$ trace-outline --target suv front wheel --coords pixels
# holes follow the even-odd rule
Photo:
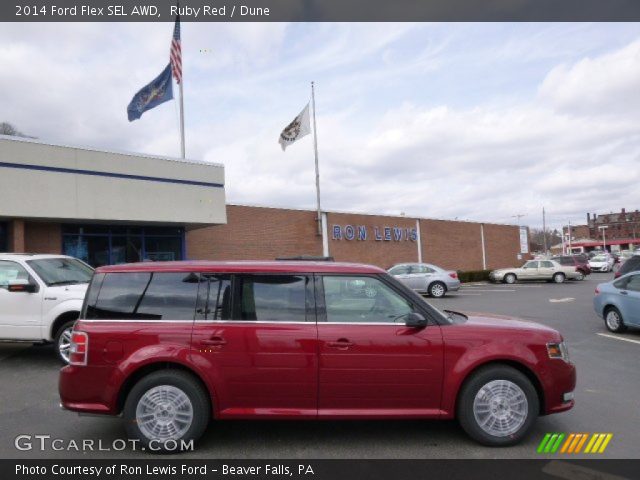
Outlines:
[[[503,365],[493,365],[481,369],[470,378],[464,385],[460,393],[458,404],[458,418],[461,425],[468,435],[480,443],[490,446],[509,446],[517,443],[526,435],[533,425],[539,411],[539,401],[537,393],[531,382],[524,374],[513,368]]]
[[[202,436],[209,422],[210,416],[210,405],[207,394],[197,380],[190,374],[184,371],[167,369],[155,372],[144,377],[133,387],[126,400],[123,413],[129,437],[139,440],[145,449],[155,452],[165,452],[185,450]]]

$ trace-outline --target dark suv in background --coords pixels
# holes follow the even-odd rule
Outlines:
[[[640,271],[640,255],[636,254],[627,259],[620,267],[616,272],[614,276],[616,278],[633,271]]]
[[[556,261],[564,266],[575,266],[577,271],[581,273],[583,277],[578,277],[577,280],[583,280],[587,275],[591,274],[591,268],[588,262],[588,257],[585,255],[562,255],[553,257],[550,259]]]

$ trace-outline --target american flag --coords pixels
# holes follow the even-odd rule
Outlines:
[[[182,60],[181,51],[180,28],[180,20],[179,15],[176,18],[170,52],[170,59],[173,75],[179,85],[182,79]]]

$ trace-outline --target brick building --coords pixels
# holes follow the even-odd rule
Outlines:
[[[627,212],[623,207],[619,213],[598,214],[586,214],[587,224],[571,226],[572,247],[590,250],[597,248],[605,248],[609,250],[618,250],[640,248],[640,211]],[[569,230],[568,226],[564,226],[563,230],[566,239]]]
[[[45,144],[35,141],[0,136],[0,251],[43,253],[62,253],[78,257],[95,266],[107,264],[149,260],[212,259],[271,259],[297,255],[331,256],[340,261],[362,262],[387,267],[400,262],[431,262],[448,269],[475,270],[520,264],[522,244],[527,245],[527,235],[518,226],[405,217],[334,212],[323,212],[319,229],[316,211],[226,204],[224,194],[224,170],[222,165]]]

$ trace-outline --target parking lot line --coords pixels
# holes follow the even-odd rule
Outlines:
[[[640,344],[640,340],[637,340],[626,338],[619,336],[610,334],[602,333],[597,333],[597,335],[618,340],[629,342],[637,344]]]
[[[517,290],[513,289],[507,289],[502,288],[498,289],[473,289],[472,292],[488,292],[492,293],[499,292],[514,292]]]

